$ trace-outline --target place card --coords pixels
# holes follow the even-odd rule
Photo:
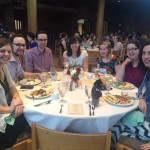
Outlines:
[[[83,109],[82,104],[77,104],[69,103],[68,106],[68,114],[77,114],[82,115],[83,113]]]

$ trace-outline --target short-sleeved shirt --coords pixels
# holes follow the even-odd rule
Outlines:
[[[102,61],[102,57],[100,57],[98,58],[99,68],[103,68],[106,69],[107,73],[114,75],[116,74],[115,67],[116,65],[120,64],[120,62],[118,58],[114,56],[112,56],[112,59],[108,62],[106,63]]]
[[[48,48],[46,46],[44,52],[40,52],[38,49],[38,47],[35,47],[31,49],[27,51],[26,50],[25,57],[25,68],[27,72],[34,72],[32,73],[41,72],[46,72],[50,71],[51,65],[52,67],[53,63],[52,51]]]
[[[146,71],[147,70],[142,69],[144,70],[142,70],[137,67],[133,67],[132,64],[133,63],[130,63],[126,66],[125,71],[125,72],[123,80],[124,82],[128,82],[131,83],[137,87],[139,87],[141,84],[144,78]]]
[[[88,56],[88,55],[87,51],[83,50],[82,49],[80,56],[75,58],[74,58],[71,56],[67,56],[67,51],[64,52],[63,55],[64,58],[67,58],[70,65],[78,65],[83,67],[83,64],[84,58]]]
[[[12,56],[10,62],[8,64],[8,68],[12,77],[12,78],[16,83],[17,79],[20,80],[24,78],[24,70],[22,68],[21,63],[19,59],[17,60],[15,59],[13,55]]]

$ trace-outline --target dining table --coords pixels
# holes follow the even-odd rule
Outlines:
[[[49,129],[68,132],[81,133],[104,133],[107,131],[121,119],[124,115],[138,107],[138,101],[136,98],[137,87],[133,87],[132,89],[126,90],[129,96],[134,97],[132,105],[121,105],[113,104],[107,101],[106,96],[107,90],[102,91],[102,96],[99,100],[99,105],[93,109],[86,103],[85,103],[88,99],[85,92],[85,85],[83,84],[71,91],[67,90],[66,94],[64,96],[65,103],[60,103],[60,97],[58,91],[58,84],[62,81],[49,81],[50,83],[46,89],[53,88],[53,93],[43,98],[36,98],[28,96],[32,91],[37,90],[42,88],[40,84],[35,85],[33,89],[27,90],[20,89],[21,85],[17,84],[16,86],[23,101],[24,105],[24,113],[25,117],[31,127],[33,121],[39,125]],[[120,95],[124,90],[114,87],[111,88],[110,93],[115,95],[116,94]],[[45,104],[39,105],[44,102]]]

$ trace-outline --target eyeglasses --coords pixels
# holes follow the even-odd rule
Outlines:
[[[15,45],[19,47],[22,47],[20,46],[25,47],[26,45],[27,44],[16,43],[12,43]]]
[[[128,49],[125,51],[130,52],[131,51],[132,52],[137,50],[138,48],[137,47],[135,48]]]
[[[48,40],[46,39],[37,39],[38,41],[43,42],[43,41],[46,42]]]

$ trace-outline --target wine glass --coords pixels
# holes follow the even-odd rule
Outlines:
[[[58,91],[61,97],[61,100],[58,102],[63,103],[67,102],[63,99],[65,94],[66,94],[68,88],[67,84],[63,83],[65,82],[60,82],[58,85]]]
[[[41,81],[42,81],[44,85],[41,87],[46,88],[47,86],[45,84],[48,78],[48,72],[42,72],[40,75]]]
[[[111,77],[107,78],[106,83],[106,88],[108,92],[106,93],[109,94],[109,90],[112,88],[113,82],[113,78],[110,76]]]
[[[85,85],[85,93],[88,98],[88,102],[87,100],[85,103],[90,105],[91,103],[90,99],[91,97],[91,93],[93,86],[94,85]]]

